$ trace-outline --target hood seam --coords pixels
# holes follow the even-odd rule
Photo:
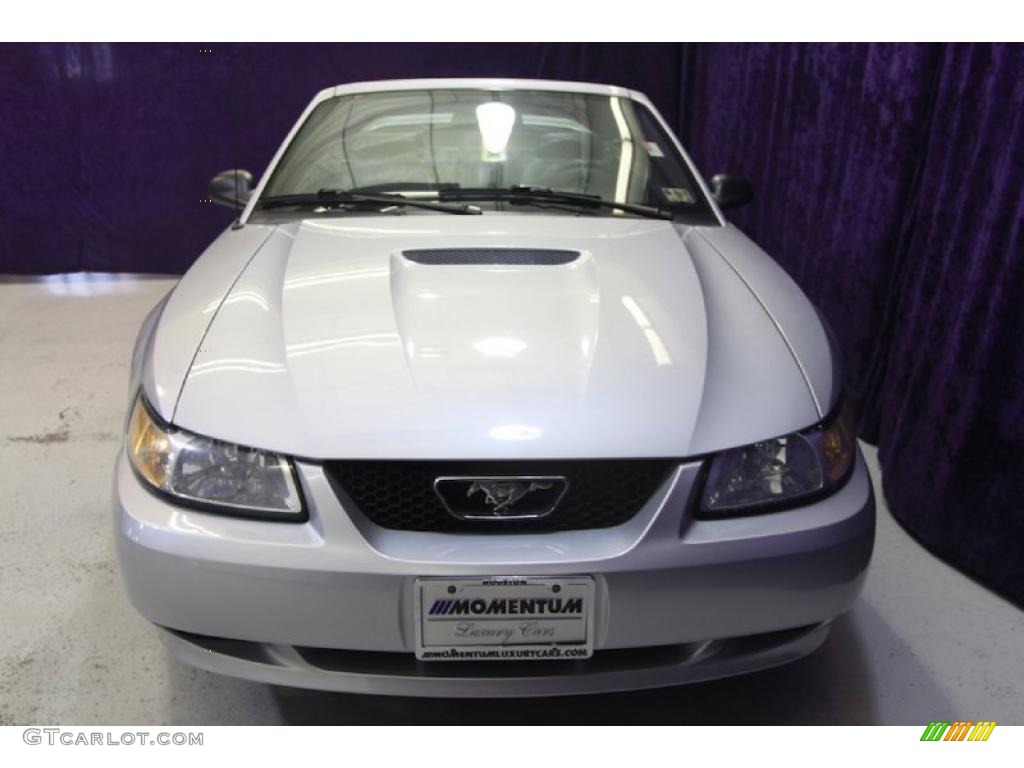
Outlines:
[[[222,297],[211,317],[195,349],[178,391],[169,421],[172,425],[175,421],[176,415],[186,384],[199,352],[223,305],[232,292],[237,283],[247,270],[251,263],[276,231],[279,225],[275,225],[255,249],[252,254],[239,271]]]
[[[791,355],[805,383],[819,418],[824,418],[825,414],[805,368],[790,340],[779,322],[762,298],[731,260],[701,231],[693,227],[682,240],[691,233],[695,233],[711,247],[728,266],[748,290],[763,310],[776,329]]]

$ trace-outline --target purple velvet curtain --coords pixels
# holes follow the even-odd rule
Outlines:
[[[846,357],[849,393],[861,413],[861,433],[879,444],[885,493],[895,517],[934,552],[1024,605],[1024,295],[1024,45],[709,45],[687,50],[683,130],[704,173],[728,169],[753,176],[760,197],[733,219],[782,263],[814,300],[836,330]]]
[[[980,46],[951,46],[944,51],[934,84],[929,129],[912,199],[896,253],[898,268],[892,283],[890,321],[883,330],[890,342],[881,377],[876,375],[871,410],[879,437],[885,492],[897,517],[929,547],[970,573],[980,576],[1024,605],[1024,259],[1024,46]]]
[[[0,44],[0,168],[0,274],[89,270],[182,272],[231,217],[230,211],[203,202],[207,179],[218,170],[242,166],[259,173],[308,99],[322,87],[352,80],[423,76],[541,77],[612,82],[644,90],[679,129],[703,172],[739,171],[754,178],[759,198],[733,219],[782,263],[819,306],[839,337],[846,359],[849,394],[860,411],[862,434],[879,443],[886,495],[898,520],[935,552],[1024,605],[1024,313],[1018,305],[1024,289],[1024,202],[1024,46],[966,45],[270,44],[232,45]]]

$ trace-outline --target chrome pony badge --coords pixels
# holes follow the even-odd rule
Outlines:
[[[518,477],[438,477],[434,483],[434,490],[452,515],[463,520],[509,520],[540,519],[552,513],[569,487],[565,476],[523,476]]]

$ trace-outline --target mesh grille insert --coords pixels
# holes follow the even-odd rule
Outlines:
[[[392,529],[416,531],[495,533],[539,532],[605,528],[621,524],[631,519],[655,493],[678,462],[670,459],[539,461],[336,461],[325,464],[328,476],[337,489],[344,493],[366,517],[379,526]],[[443,476],[515,477],[530,476],[566,476],[569,487],[556,509],[547,517],[537,520],[461,520],[450,514],[433,491],[434,479]]]
[[[422,265],[526,265],[549,266],[569,264],[579,258],[579,252],[567,250],[496,248],[478,248],[476,249],[420,249],[404,251],[403,254],[406,259]]]

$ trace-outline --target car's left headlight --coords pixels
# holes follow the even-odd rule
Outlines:
[[[154,415],[140,392],[136,399],[128,426],[127,453],[136,474],[152,488],[188,505],[219,513],[240,516],[299,521],[307,519],[295,474],[289,458],[272,453],[239,446],[190,433],[167,424]]]
[[[848,478],[856,453],[856,440],[852,416],[846,407],[830,418],[809,429],[722,452],[714,456],[707,467],[698,512],[700,518],[720,518],[753,514],[807,503],[837,490]]]

